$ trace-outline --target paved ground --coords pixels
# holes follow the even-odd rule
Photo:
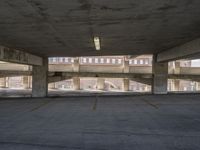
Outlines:
[[[151,95],[141,96],[127,96],[75,97],[57,98],[35,99],[22,98],[14,99],[0,99],[0,149],[5,150],[78,150],[200,150],[200,94],[192,95],[175,95],[155,96]]]

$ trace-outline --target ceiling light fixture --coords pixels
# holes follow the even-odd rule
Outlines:
[[[100,46],[100,38],[98,37],[94,37],[94,42],[96,50],[100,50],[101,49]]]

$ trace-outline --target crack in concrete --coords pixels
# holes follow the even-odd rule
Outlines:
[[[94,104],[92,108],[93,112],[94,111],[97,109],[98,97],[96,95],[95,99]]]
[[[42,103],[38,106],[30,110],[30,112],[32,112],[39,109],[44,106],[50,103],[50,101],[45,101],[47,102]]]
[[[154,104],[151,102],[145,99],[142,99],[144,102],[156,109],[159,109],[158,105]]]
[[[10,142],[4,141],[6,142],[0,141],[0,146],[2,144],[6,144],[19,145],[23,145],[36,147],[51,148],[56,148],[57,150],[57,148],[61,149],[65,149],[68,148],[66,149],[70,148],[71,150],[71,148],[76,149],[81,149],[81,147],[70,147],[62,145],[55,145],[43,144],[31,143],[17,142]]]

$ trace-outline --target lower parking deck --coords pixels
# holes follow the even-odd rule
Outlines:
[[[60,150],[64,149],[75,150],[85,149],[98,150],[151,150],[196,150],[200,149],[200,94],[187,94],[181,95],[171,94],[169,95],[161,95],[119,96],[83,96],[55,98],[1,98],[0,103],[0,149],[5,150],[28,150]]]

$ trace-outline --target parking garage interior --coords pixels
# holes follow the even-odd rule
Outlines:
[[[200,149],[200,115],[199,111],[200,81],[200,0],[185,0],[179,1],[161,0],[141,1],[120,0],[116,1],[112,0],[75,0],[71,1],[41,0],[22,0],[18,1],[2,0],[0,4],[0,149],[7,150],[15,149],[46,150],[60,150],[64,149],[75,150],[114,150],[134,150],[196,150]]]

